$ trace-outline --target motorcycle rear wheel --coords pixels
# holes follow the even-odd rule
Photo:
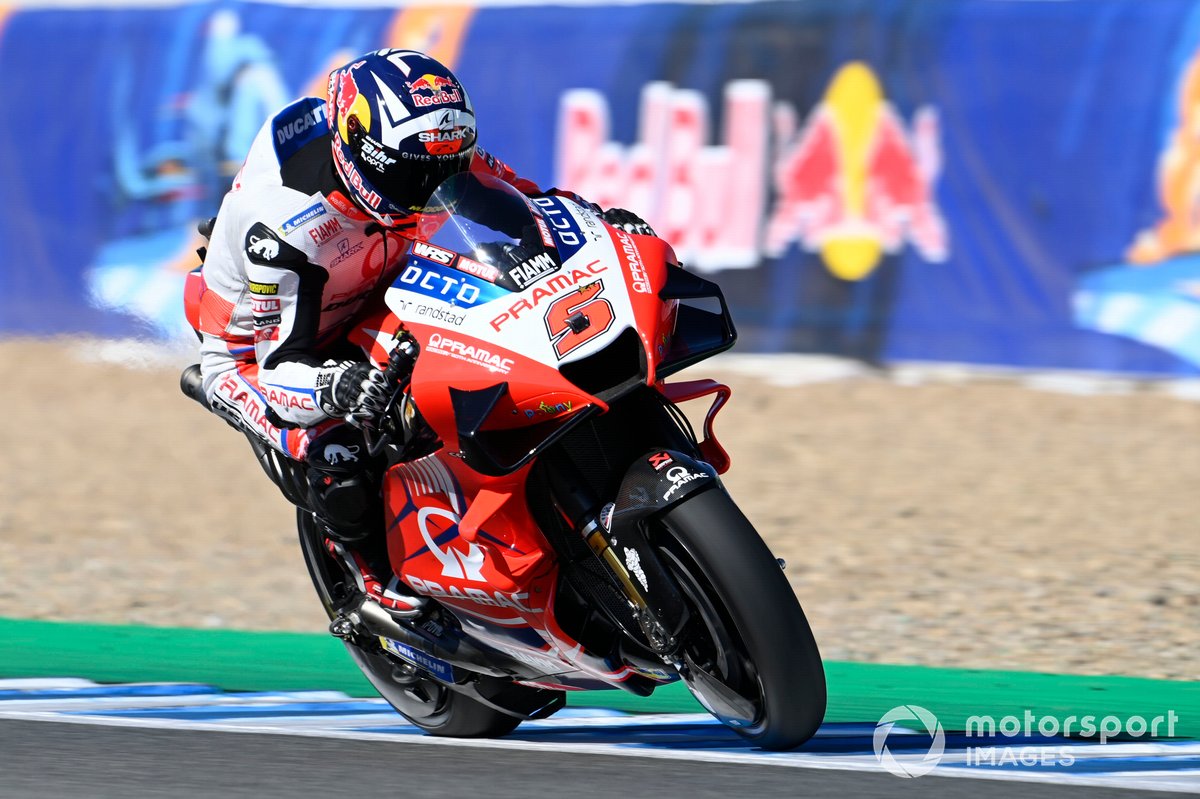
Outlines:
[[[520,724],[521,719],[498,711],[470,697],[454,691],[419,669],[405,669],[385,654],[345,641],[345,645],[351,657],[381,696],[404,718],[431,735],[454,737],[498,737],[509,733]],[[351,583],[349,577],[328,554],[321,534],[311,513],[298,508],[298,529],[301,547],[310,576],[328,617],[332,620]]]
[[[521,719],[501,713],[469,697],[451,690],[436,680],[419,672],[414,678],[402,677],[397,671],[395,664],[384,655],[368,651],[349,642],[344,642],[351,656],[367,678],[384,699],[409,722],[434,736],[459,737],[499,737],[511,732],[520,724]]]
[[[791,749],[807,741],[817,731],[826,709],[825,675],[818,649],[802,609],[774,556],[731,498],[719,487],[694,495],[665,513],[652,527],[651,536],[663,562],[677,580],[693,615],[684,632],[683,651],[696,669],[685,668],[684,680],[698,700],[731,729],[765,750]]]

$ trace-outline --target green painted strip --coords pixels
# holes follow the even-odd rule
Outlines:
[[[73,676],[104,682],[179,681],[207,683],[228,690],[340,690],[355,697],[376,695],[334,638],[318,634],[109,626],[0,618],[0,677]],[[1115,716],[1123,721],[1136,714],[1148,720],[1173,712],[1177,717],[1175,737],[1200,738],[1200,683],[1124,677],[1097,677],[840,662],[826,663],[829,696],[828,722],[874,722],[896,705],[915,704],[933,711],[946,729],[964,729],[971,715],[1014,716],[1023,721],[1027,710],[1035,721],[1045,716],[1062,720],[1071,715]],[[681,684],[662,687],[650,698],[640,698],[618,691],[571,694],[571,704],[643,712],[702,712],[700,707]]]
[[[157,681],[201,682],[230,690],[340,690],[355,696],[374,695],[374,691],[349,658],[340,642],[330,636],[304,633],[261,632],[97,625],[5,619],[0,618],[0,677],[75,676],[102,682]]]
[[[1024,725],[1028,713],[1036,735],[1039,718],[1058,719],[1060,730],[1067,717],[1076,716],[1072,728],[1078,731],[1083,716],[1094,715],[1097,725],[1104,716],[1115,716],[1123,723],[1134,715],[1149,721],[1160,716],[1164,719],[1157,732],[1165,737],[1169,712],[1178,717],[1173,726],[1174,737],[1200,738],[1200,682],[1159,680],[1117,676],[1085,676],[1009,671],[936,668],[883,664],[833,662],[826,664],[831,720],[876,720],[893,707],[903,704],[917,704],[933,712],[947,730],[965,730],[970,716],[990,716],[998,721],[1005,716],[1015,716]]]

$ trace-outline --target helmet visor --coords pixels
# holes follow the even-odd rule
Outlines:
[[[465,132],[460,138],[428,145],[430,152],[414,153],[393,149],[376,141],[359,130],[351,133],[351,149],[358,154],[356,160],[364,176],[387,202],[403,214],[420,213],[424,211],[434,190],[449,177],[469,169],[474,151],[474,133],[461,128]],[[439,135],[439,131],[429,131],[430,135]]]

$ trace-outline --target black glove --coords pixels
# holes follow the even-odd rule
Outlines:
[[[611,208],[601,213],[601,218],[610,225],[629,233],[652,236],[657,236],[652,228],[642,219],[631,211],[619,208]]]
[[[326,361],[318,376],[316,392],[317,405],[329,416],[342,419],[358,427],[373,424],[382,412],[389,398],[390,387],[383,371],[366,362],[341,361]]]

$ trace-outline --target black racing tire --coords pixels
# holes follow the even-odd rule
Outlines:
[[[396,666],[386,655],[372,652],[349,642],[344,642],[352,658],[382,697],[399,713],[411,723],[433,736],[472,738],[500,737],[511,732],[521,723],[521,719],[502,713],[467,696],[451,690],[431,677],[418,677],[415,683],[401,682],[396,679]]]
[[[714,487],[687,498],[654,521],[649,532],[663,562],[679,582],[694,618],[685,629],[683,648],[698,661],[707,658],[720,682],[754,705],[756,718],[730,728],[763,749],[784,750],[800,746],[816,732],[824,716],[827,698],[825,676],[819,651],[801,607],[778,562],[748,520],[722,488]]]
[[[423,672],[405,673],[391,657],[381,651],[373,651],[346,640],[345,645],[351,657],[381,696],[401,715],[411,723],[434,736],[463,737],[498,737],[509,733],[521,723],[521,719],[498,711],[470,697],[455,691]],[[298,508],[298,529],[301,547],[312,581],[328,617],[332,620],[351,588],[350,579],[327,553],[322,536],[311,513]]]

